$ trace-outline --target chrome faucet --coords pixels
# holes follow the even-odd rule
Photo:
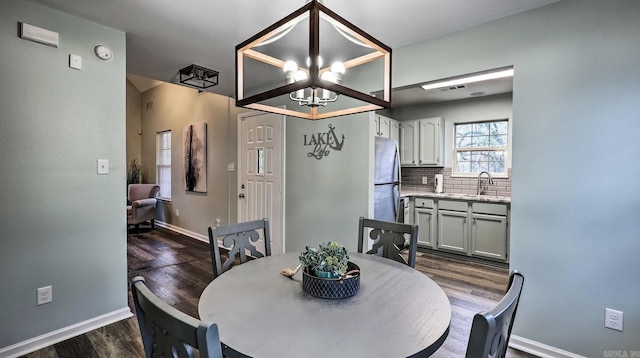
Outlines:
[[[488,189],[488,184],[494,184],[493,181],[491,174],[487,171],[483,171],[478,174],[477,190],[477,195],[480,195],[484,190]],[[488,179],[485,185],[481,185],[481,176],[485,173],[488,177]]]

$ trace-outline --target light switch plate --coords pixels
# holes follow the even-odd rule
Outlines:
[[[69,57],[69,67],[74,69],[81,70],[82,68],[82,57],[78,55],[70,54]]]
[[[108,174],[109,172],[109,163],[108,159],[98,159],[97,162],[97,174]]]
[[[236,171],[235,170],[235,163],[228,163],[227,167],[227,171],[230,172]]]

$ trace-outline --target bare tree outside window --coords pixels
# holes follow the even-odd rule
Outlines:
[[[506,162],[508,137],[508,119],[500,120],[477,122],[455,124],[454,167],[454,174],[477,174],[483,171],[487,171],[493,174],[507,174]]]

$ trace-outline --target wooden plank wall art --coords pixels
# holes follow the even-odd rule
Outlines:
[[[207,192],[207,122],[193,124],[185,126],[183,132],[184,158],[184,185],[186,191],[201,192]]]

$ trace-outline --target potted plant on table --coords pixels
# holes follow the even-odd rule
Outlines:
[[[358,292],[360,283],[360,273],[358,265],[349,261],[349,256],[346,248],[336,242],[319,243],[318,249],[307,246],[305,251],[299,255],[300,265],[304,267],[303,272],[303,279],[302,286],[304,291],[314,296],[322,298],[337,299],[350,297],[354,295]]]
[[[325,278],[338,278],[346,274],[347,270],[349,257],[346,248],[336,242],[328,242],[326,243],[320,243],[318,248],[312,248],[307,246],[305,251],[300,254],[299,259],[302,266],[308,267],[308,271],[318,277]]]

